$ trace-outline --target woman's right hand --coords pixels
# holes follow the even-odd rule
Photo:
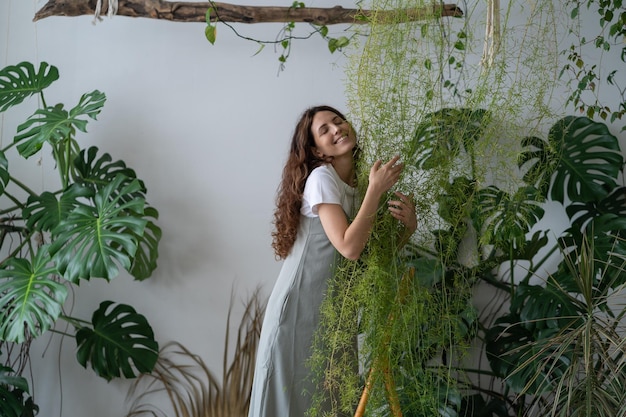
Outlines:
[[[369,178],[369,183],[368,187],[380,197],[392,187],[398,180],[404,165],[398,162],[400,158],[399,156],[395,156],[384,165],[379,159],[374,163],[370,171]]]
[[[325,232],[333,246],[345,257],[352,260],[358,259],[366,244],[375,218],[380,199],[398,180],[404,164],[398,163],[399,157],[395,156],[388,162],[384,164],[380,161],[376,161],[371,168],[368,187],[361,205],[353,221],[349,224],[341,206],[337,204],[319,204],[318,213]]]

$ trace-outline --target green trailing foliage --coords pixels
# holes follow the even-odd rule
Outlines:
[[[626,382],[625,309],[619,300],[625,285],[623,158],[618,140],[604,123],[555,111],[553,90],[559,86],[558,22],[563,22],[561,4],[550,2],[533,3],[533,8],[514,0],[501,8],[500,38],[485,38],[485,9],[468,4],[462,19],[425,18],[423,22],[378,22],[374,14],[348,72],[350,116],[358,130],[363,156],[359,169],[362,185],[372,161],[400,154],[406,169],[396,189],[416,196],[419,228],[409,245],[399,248],[400,227],[386,214],[384,201],[365,253],[358,262],[346,262],[337,273],[325,302],[311,365],[325,393],[319,394],[310,415],[321,415],[318,405],[327,400],[344,413],[353,414],[369,375],[373,373],[365,416],[394,416],[394,395],[404,416],[482,417],[605,416],[626,415],[623,387]],[[375,1],[370,8],[403,9],[426,6],[428,1]],[[547,220],[550,214],[569,224],[558,231]],[[480,50],[486,42],[493,44],[493,55]],[[356,338],[359,344],[358,359],[351,348]],[[474,358],[487,356],[488,362],[474,363]],[[384,379],[391,373],[392,389]],[[475,297],[487,293],[487,301]]]
[[[623,0],[568,0],[563,2],[571,20],[571,31],[573,38],[568,48],[563,51],[566,61],[561,68],[560,76],[568,81],[571,87],[567,100],[576,110],[592,119],[598,117],[603,120],[613,123],[622,119],[626,113],[626,86],[624,82],[624,66],[601,65],[602,58],[608,54],[619,54],[622,63],[626,63],[626,9]],[[618,98],[617,102],[600,91],[608,87]],[[626,129],[623,124],[622,131]]]
[[[294,40],[305,40],[317,35],[321,36],[327,43],[328,50],[331,54],[343,50],[349,46],[351,37],[343,36],[333,37],[329,35],[329,30],[327,25],[317,25],[309,22],[310,30],[301,35],[297,28],[297,24],[293,21],[289,21],[284,24],[278,32],[275,39],[269,40],[258,39],[242,35],[235,27],[227,22],[220,19],[217,5],[211,0],[209,0],[210,5],[205,14],[206,27],[205,28],[205,37],[210,44],[214,45],[217,39],[217,22],[220,22],[229,28],[238,37],[259,44],[259,49],[255,55],[261,52],[267,44],[274,45],[275,51],[281,52],[278,59],[279,65],[279,71],[283,71],[290,56]],[[306,7],[305,3],[297,0],[294,0],[288,9],[302,9]],[[362,15],[358,15],[354,18],[361,20],[367,18]],[[356,3],[360,4],[360,0]]]
[[[158,357],[158,345],[147,319],[128,305],[104,301],[94,313],[91,322],[67,315],[67,293],[82,281],[98,278],[112,281],[124,269],[137,280],[147,279],[156,268],[161,230],[157,224],[158,211],[147,203],[145,185],[123,161],[115,161],[96,147],[82,148],[76,134],[87,131],[88,122],[97,118],[106,100],[105,94],[96,90],[82,96],[76,105],[67,111],[62,103],[51,106],[46,104],[43,91],[60,77],[56,67],[41,63],[38,69],[28,61],[0,70],[0,110],[5,111],[35,95],[39,96],[41,105],[25,122],[19,125],[13,141],[0,151],[0,186],[2,206],[0,210],[0,249],[4,255],[0,267],[0,349],[5,364],[0,381],[2,415],[33,416],[37,408],[29,394],[28,381],[20,376],[28,362],[30,341],[50,331],[55,332],[59,321],[68,322],[76,331],[63,336],[76,338],[77,360],[84,367],[91,366],[96,374],[108,380],[118,377],[132,378],[153,368]],[[27,159],[45,150],[51,151],[59,177],[60,188],[36,193],[23,182],[13,176],[11,166],[20,157]]]

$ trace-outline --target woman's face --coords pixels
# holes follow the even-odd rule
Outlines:
[[[352,155],[353,150],[356,145],[356,136],[350,124],[340,116],[331,111],[324,110],[315,114],[311,126],[311,131],[314,138],[315,144],[313,151],[318,157],[323,158],[332,157],[334,158],[348,154]]]

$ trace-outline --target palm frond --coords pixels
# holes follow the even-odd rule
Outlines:
[[[211,371],[200,356],[192,352],[176,340],[164,345],[160,351],[156,366],[152,373],[142,375],[132,385],[127,396],[127,400],[134,399],[126,417],[150,416],[155,417],[175,416],[180,417],[226,417],[247,415],[250,399],[257,347],[266,303],[261,300],[258,288],[248,299],[238,328],[236,342],[230,364],[228,359],[231,355],[229,347],[231,319],[233,303],[232,297],[227,316],[221,379]],[[168,400],[164,405],[153,400],[162,397],[164,393]],[[169,407],[167,412],[160,407]]]

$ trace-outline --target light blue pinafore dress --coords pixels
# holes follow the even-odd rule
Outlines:
[[[319,217],[308,217],[301,215],[298,234],[293,248],[285,260],[268,302],[259,342],[252,391],[249,417],[304,417],[311,405],[315,386],[312,380],[311,370],[305,365],[310,356],[314,334],[318,327],[321,304],[324,298],[329,280],[333,277],[336,263],[340,256],[328,239],[321,224]],[[341,205],[346,213],[352,213],[355,189],[342,182],[332,168],[332,173],[340,181],[334,184],[342,189]]]

